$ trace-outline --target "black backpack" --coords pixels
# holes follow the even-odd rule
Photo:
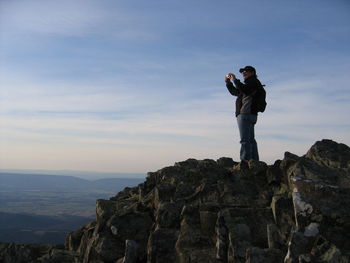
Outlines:
[[[257,111],[260,112],[264,112],[266,108],[267,103],[266,102],[266,92],[264,88],[265,85],[261,85],[257,90],[254,96],[255,106]]]

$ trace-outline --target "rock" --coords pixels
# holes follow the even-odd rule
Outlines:
[[[267,164],[263,162],[254,160],[250,160],[248,163],[249,169],[252,174],[256,175],[265,176],[267,168],[268,168]]]
[[[176,242],[176,250],[179,262],[205,262],[206,259],[208,263],[209,262],[216,262],[216,256],[215,251],[214,242],[209,235],[207,234],[211,232],[211,228],[208,223],[213,221],[211,219],[207,221],[204,219],[201,220],[200,211],[199,207],[195,206],[185,206],[182,211],[181,215],[182,219],[178,238]],[[202,233],[202,228],[207,229],[207,233]],[[215,220],[213,223],[213,229],[215,226]],[[204,221],[205,226],[201,226]]]
[[[156,212],[156,217],[157,227],[162,228],[179,228],[180,224],[180,216],[182,208],[182,204],[180,203],[161,203],[159,206],[158,210]]]
[[[350,205],[350,193],[349,182],[343,183],[349,179],[349,175],[344,173],[343,169],[332,168],[328,167],[322,168],[317,164],[311,164],[306,162],[300,164],[295,168],[299,170],[298,175],[294,174],[290,177],[293,200],[294,211],[296,220],[296,224],[299,229],[307,235],[317,235],[322,233],[326,238],[340,247],[350,247],[348,230],[350,225],[349,219],[350,215],[349,209]],[[335,226],[333,222],[337,222]]]
[[[272,212],[270,208],[228,208],[221,211],[225,221],[227,227],[229,232],[229,250],[233,253],[228,257],[237,262],[245,262],[246,258],[246,250],[251,247],[268,247],[267,230],[267,225],[273,223],[273,219]]]
[[[80,261],[80,257],[79,253],[76,253],[76,252],[59,249],[51,249],[49,253],[42,257],[38,259],[40,263],[41,262],[59,263],[63,262],[68,263],[77,263]]]
[[[154,204],[154,207],[157,209],[162,202],[170,202],[174,199],[173,196],[175,192],[176,188],[173,184],[165,182],[163,182],[159,184],[155,187]]]
[[[346,255],[342,254],[340,249],[330,242],[323,237],[319,236],[311,252],[311,255],[314,261],[321,262],[349,262],[349,251],[345,251]]]
[[[191,185],[182,182],[177,185],[176,190],[174,196],[175,201],[184,200],[188,199],[194,194],[195,190]]]
[[[82,228],[70,233],[66,236],[65,244],[65,248],[68,250],[76,251],[80,251],[81,247],[81,244],[85,244],[87,242],[82,242],[82,240],[90,239],[94,231],[96,225],[96,221],[92,221]]]
[[[247,260],[244,262],[249,263],[270,263],[274,262],[278,263],[279,262],[283,262],[283,253],[281,250],[270,248],[266,249],[256,248],[258,247],[254,247],[252,248],[248,248],[246,256]]]
[[[0,243],[0,262],[5,263],[38,263],[42,262],[57,263],[63,262],[70,263],[79,263],[79,254],[72,251],[64,250],[63,246],[56,246],[33,244],[24,244],[4,243]]]
[[[287,243],[292,227],[295,225],[295,217],[292,199],[285,195],[275,195],[277,196],[273,196],[271,204],[272,211],[274,218],[275,223],[277,227],[281,237],[284,243]]]
[[[217,239],[216,244],[216,258],[221,261],[223,262],[227,262],[228,258],[228,249],[229,245],[228,234],[228,229],[225,223],[224,217],[220,215],[217,219],[216,226],[215,230],[216,230]]]
[[[310,149],[305,156],[305,157],[309,158],[313,160],[319,164],[334,168],[350,168],[350,148],[346,145],[337,143],[331,140],[325,140],[320,141],[316,142]]]
[[[164,229],[158,228],[154,232],[150,234],[148,242],[147,251],[148,258],[147,263],[157,263],[176,262],[176,255],[175,246],[178,236],[178,231],[171,229]]]
[[[112,216],[107,223],[107,226],[114,227],[117,229],[117,235],[113,235],[111,231],[110,234],[105,233],[104,236],[111,236],[113,240],[112,242],[115,243],[115,246],[111,252],[118,255],[120,259],[120,253],[124,254],[125,248],[125,244],[126,240],[131,240],[135,241],[138,245],[138,249],[139,257],[142,258],[146,257],[146,253],[148,238],[149,234],[154,223],[152,219],[147,211],[131,211],[124,214]]]
[[[133,188],[126,188],[108,200],[96,200],[96,220],[69,234],[66,239],[65,248],[40,245],[30,245],[0,244],[0,262],[75,262],[162,263],[225,262],[229,263],[288,262],[350,262],[350,184],[349,147],[329,140],[323,140],[315,143],[305,155],[300,157],[286,151],[283,160],[278,160],[272,165],[250,160],[244,169],[230,158],[224,157],[215,161],[210,159],[200,160],[190,159],[148,174],[145,182]]]
[[[180,162],[175,163],[174,167],[179,167],[184,168],[189,170],[191,169],[195,169],[197,168],[199,164],[198,160],[194,159],[188,159],[188,160]]]
[[[283,237],[280,232],[280,231],[276,225],[274,224],[269,224],[268,223],[267,228],[268,247],[269,248],[273,248],[282,250],[283,248],[284,250],[284,242],[285,244]]]
[[[223,167],[226,168],[231,168],[239,163],[236,162],[232,160],[234,159],[226,157],[222,157],[218,159],[217,162],[218,165]]]
[[[139,247],[137,243],[133,240],[126,240],[125,243],[125,256],[122,261],[122,263],[137,263],[138,259],[138,247]]]
[[[31,262],[49,252],[52,247],[48,246],[27,245],[10,243],[0,243],[0,262],[8,263],[25,262]]]
[[[288,252],[285,258],[285,263],[290,263],[299,262],[299,257],[302,255],[307,254],[312,251],[313,244],[315,240],[315,236],[308,236],[304,235],[304,233],[298,231],[298,229],[294,229],[291,234],[290,239],[288,243]]]
[[[200,207],[199,218],[200,216],[200,222],[201,232],[205,235],[213,239],[214,240],[216,240],[215,235],[216,235],[215,226],[216,228],[217,216],[217,212],[213,211],[203,210],[202,211]]]
[[[108,200],[98,199],[96,202],[96,214],[97,220],[106,220],[110,217],[116,212],[117,208],[117,202]]]

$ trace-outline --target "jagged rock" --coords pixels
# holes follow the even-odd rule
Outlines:
[[[138,244],[133,240],[126,240],[125,243],[125,256],[117,261],[116,263],[136,263],[138,260]]]
[[[283,237],[280,231],[276,225],[274,224],[269,224],[268,223],[267,228],[268,247],[268,248],[283,249],[284,247],[283,241]]]
[[[52,250],[44,256],[38,259],[38,261],[44,263],[48,262],[53,263],[63,263],[61,262],[70,263],[76,263],[80,262],[80,254],[73,251],[69,251],[60,249],[52,249]]]
[[[169,202],[173,201],[173,196],[175,192],[176,188],[173,184],[165,182],[161,182],[163,183],[159,183],[155,188],[154,201],[154,207],[157,209],[159,207],[160,203]]]
[[[263,249],[255,247],[247,249],[247,253],[246,256],[247,260],[244,262],[249,263],[270,263],[274,262],[278,263],[279,262],[283,262],[283,252],[280,250],[271,248],[267,249]]]
[[[230,254],[228,256],[230,262],[245,262],[246,258],[246,250],[251,247],[267,247],[268,243],[267,234],[267,225],[273,223],[273,218],[272,213],[270,208],[227,208],[221,211],[221,212],[225,220],[225,222],[229,232],[229,250]]]
[[[84,252],[89,250],[91,245],[93,242],[95,236],[94,235],[95,229],[97,225],[97,221],[92,221],[85,226],[78,230],[67,235],[66,240],[65,246],[67,250],[74,251],[79,253],[81,259],[85,257],[85,253]]]
[[[194,194],[195,190],[191,185],[181,182],[177,185],[174,195],[175,202],[176,201],[180,200],[184,200],[188,199]]]
[[[117,210],[117,202],[115,201],[99,199],[96,202],[96,217],[98,221],[101,220],[106,220],[114,214]]]
[[[76,231],[69,235],[67,235],[65,242],[66,243],[66,247],[71,250],[76,251],[78,250],[81,244],[81,240],[83,239],[83,235],[87,232],[86,231],[89,227],[89,226],[86,226]],[[90,223],[90,226],[91,228],[91,225],[95,225],[96,223],[96,221]]]
[[[178,236],[178,231],[171,229],[167,229],[165,228],[163,229],[160,228],[151,233],[149,238],[147,252],[148,258],[147,263],[159,263],[174,262],[176,261],[176,257],[175,244],[177,240]]]
[[[17,244],[9,243],[1,243],[0,246],[0,262],[12,263],[21,262],[32,262],[36,259],[44,255],[49,252],[52,248],[51,246],[43,245],[44,246],[32,245]]]
[[[255,175],[262,175],[266,174],[266,171],[268,167],[266,163],[259,161],[254,160],[250,160],[248,163],[249,168],[250,172],[251,173]]]
[[[161,203],[156,213],[156,220],[157,226],[155,227],[166,228],[179,228],[180,224],[180,216],[182,208],[182,204],[180,203]]]
[[[313,160],[319,164],[334,168],[350,168],[350,149],[347,145],[335,142],[331,140],[323,140],[315,143],[310,149],[305,156],[305,157],[309,158]]]
[[[226,168],[231,168],[238,164],[237,162],[233,161],[233,159],[231,158],[226,157],[222,157],[218,159],[217,162],[218,165],[223,167]]]
[[[216,240],[216,234],[215,230],[217,219],[217,212],[215,211],[211,211],[206,209],[208,208],[200,207],[199,215],[200,219],[200,222],[201,232],[205,235],[211,238],[212,240]]]
[[[350,148],[343,144],[339,144],[330,140],[323,140],[315,143],[305,155],[300,157],[291,153],[286,152],[283,160],[278,160],[272,165],[250,160],[244,169],[230,158],[224,157],[216,161],[207,159],[201,160],[190,159],[148,174],[144,183],[132,188],[126,188],[108,200],[97,200],[96,209],[96,220],[69,234],[66,239],[65,250],[61,247],[5,244],[0,244],[0,262],[38,262],[127,263],[197,263],[223,262],[228,263],[293,262],[350,262]]]
[[[135,212],[132,211],[121,215],[115,215],[111,217],[107,223],[107,226],[111,227],[113,226],[117,231],[111,237],[113,241],[117,244],[113,249],[116,255],[116,250],[120,251],[120,248],[124,252],[125,248],[124,244],[125,240],[134,240],[138,245],[138,250],[141,258],[145,257],[149,233],[153,224],[153,221],[148,212],[139,211]]]
[[[63,262],[68,263],[79,263],[79,254],[72,251],[64,250],[64,246],[56,246],[33,244],[24,244],[4,243],[0,243],[0,262],[5,263],[59,263]]]
[[[219,215],[217,219],[216,226],[216,234],[217,238],[216,245],[216,258],[221,261],[223,262],[227,262],[228,258],[228,248],[229,244],[228,235],[228,230],[223,216]]]
[[[289,244],[289,251],[285,262],[298,262],[300,254],[305,262],[308,259],[315,241],[321,236],[334,245],[333,251],[347,250],[350,246],[349,240],[350,222],[350,184],[349,169],[346,168],[350,158],[350,150],[347,146],[335,143],[329,140],[324,140],[315,144],[304,157],[298,158],[293,157],[293,161],[289,160],[289,167],[287,173],[289,179],[293,200],[293,208],[297,230],[292,232]]]
[[[288,252],[285,258],[285,262],[288,263],[299,262],[299,257],[302,255],[308,254],[312,249],[313,245],[315,241],[315,236],[307,236],[303,233],[298,231],[298,229],[294,229],[291,234],[291,236],[288,245]],[[306,256],[302,256],[303,259]]]
[[[325,238],[321,236],[320,235],[315,243],[310,256],[314,261],[319,262],[329,262],[333,263],[340,262],[350,262],[349,259],[349,250],[341,252],[339,248],[338,248],[333,244],[325,239]]]
[[[206,222],[206,220],[201,219],[201,214],[199,206],[193,206],[189,205],[184,207],[181,214],[182,218],[179,235],[176,244],[176,250],[178,257],[178,261],[182,263],[193,262],[217,262],[216,258],[214,241],[207,235],[203,233],[202,228],[207,229],[209,225],[201,226],[201,223]],[[215,219],[213,223],[213,229],[215,226]],[[207,231],[211,233],[211,230]]]
[[[293,205],[292,198],[289,197],[285,195],[275,195],[272,199],[271,205],[272,211],[274,218],[275,223],[278,229],[278,231],[282,240],[286,241],[289,237],[292,228],[295,224]]]

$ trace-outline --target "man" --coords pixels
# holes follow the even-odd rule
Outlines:
[[[226,86],[228,90],[233,96],[237,96],[236,103],[236,114],[237,120],[240,136],[240,141],[241,145],[240,154],[241,164],[246,165],[246,161],[251,159],[255,160],[259,160],[258,149],[255,137],[254,127],[257,121],[257,111],[258,113],[256,102],[254,96],[261,84],[257,77],[255,68],[251,66],[246,66],[238,71],[243,74],[244,83],[237,79],[235,75],[229,72],[225,77]]]

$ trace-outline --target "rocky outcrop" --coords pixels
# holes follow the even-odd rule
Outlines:
[[[56,246],[33,244],[22,244],[4,243],[0,243],[0,262],[5,263],[30,263],[43,262],[52,263],[75,262],[80,262],[80,255],[73,251],[65,250],[63,246]]]
[[[242,167],[229,158],[221,158],[216,161],[190,159],[148,174],[145,182],[134,188],[127,188],[108,200],[97,200],[96,211],[96,220],[67,236],[65,249],[43,251],[35,261],[10,261],[3,256],[2,262],[57,262],[54,257],[65,257],[64,262],[146,263],[235,262],[255,263],[270,262],[350,262],[350,148],[343,144],[339,144],[330,140],[323,140],[315,143],[307,153],[302,157],[286,152],[283,160],[278,160],[272,165],[267,165],[263,162],[249,161],[248,167]],[[8,248],[0,247],[2,255],[9,252]]]

